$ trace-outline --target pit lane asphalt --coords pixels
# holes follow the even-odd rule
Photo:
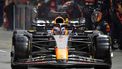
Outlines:
[[[10,62],[10,56],[11,44],[12,38],[11,40],[12,36],[12,31],[6,31],[2,29],[4,28],[0,27],[0,69],[11,69]],[[112,53],[114,53],[114,57],[112,58],[113,66],[112,64],[112,69],[122,69],[122,51],[118,50],[116,50]],[[36,68],[28,68],[31,69],[38,69]],[[75,69],[74,67],[73,69]]]

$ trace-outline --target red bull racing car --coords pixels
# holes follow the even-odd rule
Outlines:
[[[99,31],[91,30],[86,30],[82,27],[85,26],[76,21],[68,21],[68,23],[66,23],[66,20],[62,17],[58,17],[60,16],[56,17],[53,24],[43,23],[41,22],[43,21],[38,21],[35,27],[37,28],[33,30],[18,30],[14,31],[13,36],[13,41],[11,55],[11,65],[12,69],[28,69],[28,66],[41,67],[60,67],[66,68],[69,67],[93,67],[96,69],[110,69],[111,67],[110,45],[110,40],[109,36],[101,34]]]
[[[28,69],[29,67],[46,68],[85,68],[104,69],[111,69],[112,64],[111,57],[111,43],[110,38],[108,35],[104,35],[104,34],[97,30],[88,30],[85,25],[85,20],[84,18],[70,19],[66,16],[63,16],[67,13],[63,12],[56,12],[55,15],[56,15],[54,19],[50,20],[36,19],[33,21],[32,28],[28,30],[15,30],[13,33],[12,43],[11,58],[11,68],[14,69]]]

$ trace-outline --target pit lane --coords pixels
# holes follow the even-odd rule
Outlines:
[[[10,55],[11,45],[12,31],[4,31],[3,28],[0,27],[0,69],[11,69],[10,63],[11,65],[10,60]],[[118,50],[114,50],[116,51],[113,51],[114,57],[112,58],[113,66],[112,64],[112,69],[121,69],[122,67],[122,51]],[[28,69],[41,69],[39,68],[31,68],[31,67]],[[84,69],[89,69],[87,68],[81,68]],[[74,68],[73,68],[71,69],[76,69]]]

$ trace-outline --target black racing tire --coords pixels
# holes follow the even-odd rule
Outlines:
[[[15,41],[14,50],[14,57],[20,59],[24,59],[29,57],[30,47],[30,40],[28,40],[28,37],[24,36],[18,36]],[[27,45],[26,46],[26,44],[27,44]]]
[[[105,66],[95,66],[94,69],[111,69],[112,62],[111,59],[111,49],[110,44],[111,46],[110,39],[108,36],[98,36],[96,40],[96,51],[95,58],[97,59],[101,59],[105,62],[104,63],[108,64]]]
[[[24,59],[29,58],[30,51],[31,47],[31,43],[30,45],[31,39],[30,41],[31,37],[29,37],[30,35],[27,31],[23,30],[16,30],[18,31],[14,31],[13,35],[12,44],[12,57],[14,57],[14,61],[18,59]]]
[[[111,69],[111,57],[110,56],[112,56],[108,53],[107,52],[105,58],[103,58],[104,62],[110,65],[107,66],[95,66],[94,69]],[[109,56],[107,56],[108,54]]]
[[[17,60],[29,58],[30,51],[31,47],[30,42],[31,42],[28,35],[30,34],[23,30],[20,31],[14,31],[12,40],[12,44],[11,55],[11,69],[28,69],[28,66],[24,66],[18,65],[15,64],[19,61]]]
[[[11,64],[11,69],[28,69],[28,66],[24,66],[16,65]]]

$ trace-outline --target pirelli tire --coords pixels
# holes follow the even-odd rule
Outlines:
[[[11,68],[14,69],[28,69],[28,66],[22,66],[14,64],[14,62],[18,62],[18,60],[23,59],[29,58],[30,51],[31,45],[30,47],[30,42],[29,33],[28,35],[27,31],[21,30],[17,30],[19,31],[14,31],[12,41],[12,45],[11,58]]]
[[[96,37],[96,49],[95,58],[97,59],[101,59],[105,62],[104,63],[108,64],[105,66],[95,66],[94,69],[111,69],[112,62],[111,59],[111,46],[110,48],[111,44],[109,36],[105,35],[98,35],[100,36]]]
[[[14,48],[15,52],[14,53],[16,57],[16,58],[25,59],[23,58],[28,58],[29,54],[29,42],[30,44],[28,37],[23,35],[18,35],[20,34],[16,35]]]

